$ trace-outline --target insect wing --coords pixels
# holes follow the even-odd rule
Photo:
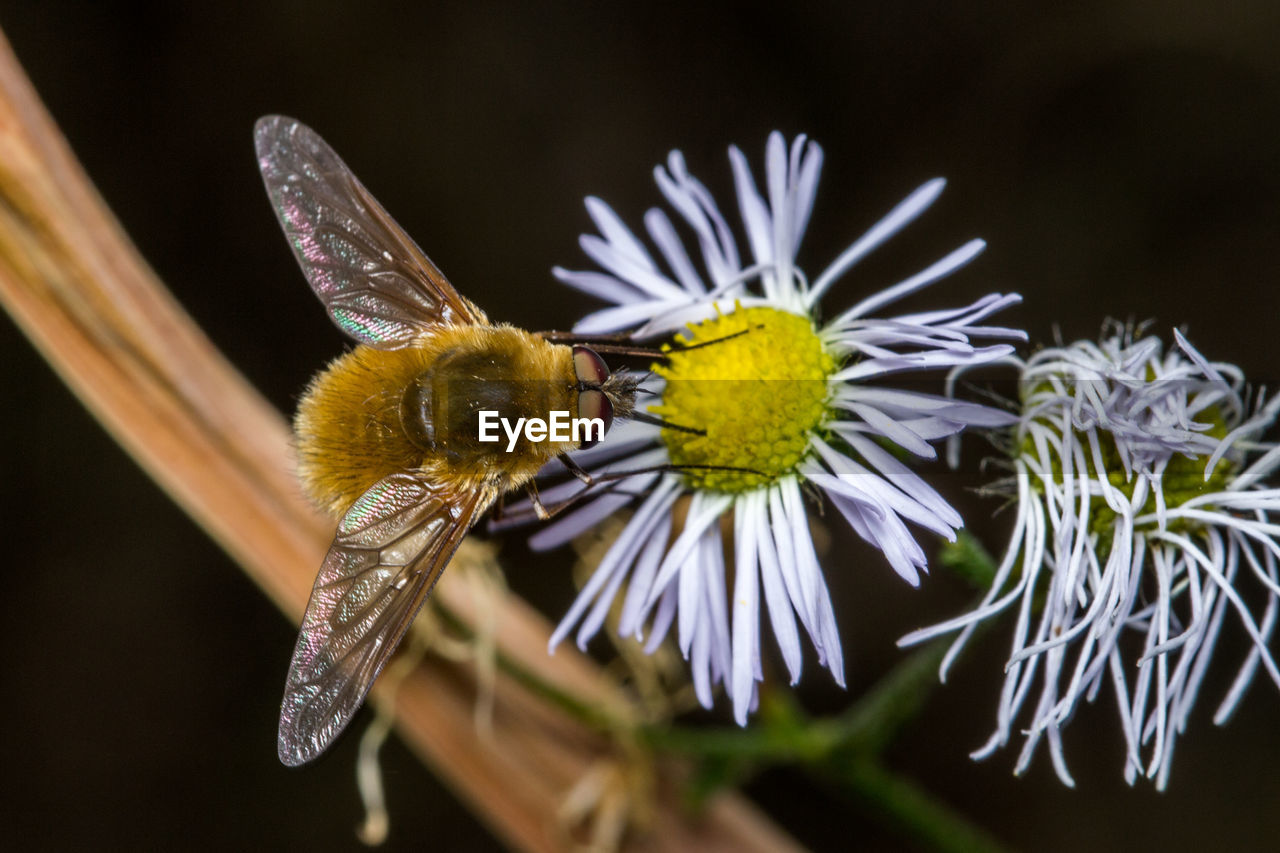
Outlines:
[[[362,703],[370,687],[398,645],[470,526],[496,497],[492,490],[484,489],[454,497],[412,475],[398,474],[385,477],[361,496],[345,514],[313,588],[290,665],[281,712],[278,742],[279,759],[286,765],[297,766],[317,757],[340,733]]]
[[[305,275],[337,326],[357,340],[382,350],[403,348],[432,326],[486,323],[483,313],[463,297],[389,215],[320,136],[300,122],[280,115],[260,118],[255,127],[255,145],[261,172],[278,219]]]

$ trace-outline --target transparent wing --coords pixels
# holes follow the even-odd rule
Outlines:
[[[494,500],[494,490],[484,488],[457,498],[410,474],[395,474],[381,480],[360,497],[345,514],[313,588],[290,665],[280,717],[278,752],[281,762],[294,767],[316,758],[337,737],[362,703],[374,680],[391,656],[472,523]]]
[[[313,130],[295,120],[281,116],[266,116],[255,124],[255,143],[260,169],[275,212],[304,274],[337,325],[356,340],[377,348],[396,349],[407,345],[427,329],[437,325],[486,324],[484,314],[464,298],[384,210],[335,153]]]

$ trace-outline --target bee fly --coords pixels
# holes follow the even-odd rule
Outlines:
[[[470,526],[504,493],[526,486],[538,517],[553,514],[538,501],[531,479],[548,461],[558,458],[590,488],[595,482],[564,454],[595,442],[580,439],[531,441],[529,431],[507,443],[481,440],[481,411],[514,422],[559,412],[604,423],[594,440],[616,419],[630,417],[681,430],[634,408],[639,378],[624,372],[611,373],[597,351],[661,357],[660,351],[621,346],[567,345],[556,341],[589,340],[556,333],[531,333],[506,324],[494,324],[453,286],[314,131],[293,119],[271,115],[256,122],[255,139],[259,166],[277,217],[310,285],[338,326],[358,343],[311,380],[294,420],[301,482],[309,498],[339,518],[335,536],[315,582],[292,657],[281,710],[277,753],[285,765],[301,765],[322,753],[348,723],[401,640]]]

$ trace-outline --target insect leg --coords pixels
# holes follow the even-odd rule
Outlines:
[[[535,481],[530,480],[526,486],[526,493],[535,514],[538,519],[544,521],[552,517],[554,513],[549,511],[543,504],[540,498]]]
[[[573,476],[585,484],[591,484],[592,480],[591,475],[580,466],[566,453],[562,453],[556,458]]]
[[[491,522],[497,522],[503,520],[505,513],[505,492],[499,492],[496,498],[494,509],[491,516]]]
[[[531,483],[527,486],[531,507],[511,514],[502,519],[491,519],[487,528],[491,533],[529,523],[535,520],[545,521],[586,499],[613,493],[628,494],[621,487],[628,478],[649,473],[686,470],[720,470],[765,475],[753,469],[731,466],[707,465],[679,465],[668,463],[594,475],[582,469],[565,454],[561,454],[560,461],[583,483],[583,487],[566,498],[549,506],[542,503]]]

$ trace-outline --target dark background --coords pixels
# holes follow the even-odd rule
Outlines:
[[[1053,13],[1009,3],[820,4],[783,12],[779,4],[336,4],[293,0],[198,11],[177,5],[60,2],[0,3],[0,25],[97,185],[151,263],[216,342],[273,402],[287,412],[310,374],[345,345],[308,291],[274,224],[252,157],[251,123],[264,112],[294,114],[320,131],[462,290],[496,318],[532,328],[565,327],[592,305],[551,279],[550,266],[586,267],[575,238],[590,227],[580,200],[599,193],[632,224],[659,198],[649,170],[676,146],[734,215],[725,145],[737,141],[759,169],[767,131],[808,132],[825,146],[828,163],[800,264],[812,274],[922,180],[945,174],[951,186],[933,211],[832,290],[831,310],[912,273],[974,235],[991,242],[981,260],[913,305],[956,306],[988,290],[1021,291],[1027,304],[1003,317],[1038,338],[1092,336],[1107,316],[1180,324],[1208,357],[1239,362],[1255,380],[1274,384],[1280,206],[1280,21],[1274,3],[1091,2]],[[273,744],[279,696],[294,630],[221,552],[146,479],[82,410],[6,319],[0,341],[7,562],[0,599],[0,827],[24,848],[350,848],[360,812],[352,780],[353,736],[313,767],[291,772],[277,764]],[[1004,632],[983,643],[892,750],[889,760],[1015,847],[1027,849],[1267,849],[1280,837],[1280,697],[1262,675],[1230,726],[1217,730],[1210,718],[1244,651],[1234,625],[1177,755],[1168,793],[1122,784],[1120,737],[1110,696],[1078,713],[1065,738],[1078,790],[1062,789],[1042,752],[1025,779],[1011,778],[1016,746],[979,765],[966,758],[993,727]],[[802,700],[816,711],[838,710],[897,659],[896,636],[959,611],[970,593],[939,572],[919,592],[901,584],[878,555],[840,539],[847,561],[826,561],[848,660],[850,693],[833,690],[810,658]],[[399,744],[386,748],[394,846],[489,847],[496,842]],[[753,783],[750,793],[807,844],[819,849],[895,849],[899,840],[845,808],[832,792],[780,771]],[[512,585],[558,617],[573,595],[563,555],[531,562],[516,540],[505,544]],[[996,547],[1009,521],[964,494],[973,477],[939,474],[938,482]]]

